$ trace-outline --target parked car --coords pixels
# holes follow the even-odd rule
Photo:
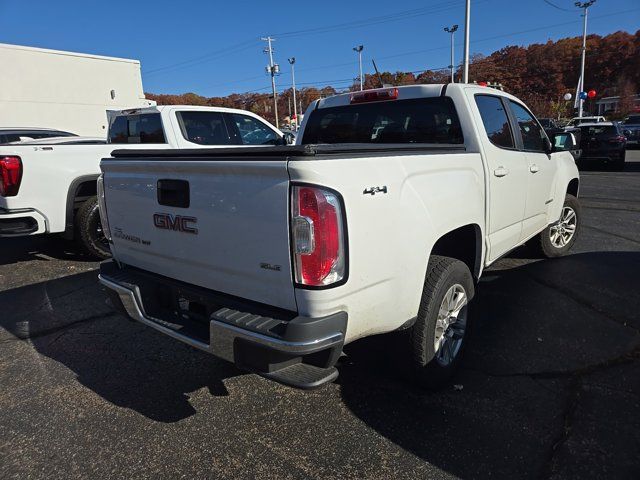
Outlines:
[[[627,148],[634,148],[640,146],[640,114],[630,115],[625,118],[622,123],[623,132],[627,139]]]
[[[211,148],[221,146],[266,145],[284,144],[284,135],[259,116],[247,111],[209,107],[179,106],[162,106],[111,112],[108,142],[91,137],[46,138],[13,144],[0,147],[0,237],[61,233],[68,239],[76,239],[87,252],[98,258],[107,258],[110,254],[100,221],[96,196],[96,180],[100,172],[100,159],[109,156],[114,148],[151,148],[158,149],[181,148]]]
[[[75,134],[54,129],[36,128],[0,128],[0,144],[4,144],[14,142],[44,138],[63,137],[75,136]]]
[[[575,117],[570,120],[566,127],[576,127],[588,123],[598,123],[606,121],[605,117],[601,116],[586,116],[582,117]]]
[[[31,139],[8,143],[11,145],[77,145],[81,144],[86,145],[94,145],[107,144],[106,138],[78,136],[62,136],[60,137],[48,137],[37,139]]]
[[[582,167],[598,162],[602,163],[617,170],[623,170],[625,165],[626,149],[626,138],[623,134],[622,129],[618,123],[608,122],[600,122],[602,123],[586,124],[580,126],[581,133],[580,148],[582,151],[578,165]]]
[[[303,388],[313,388],[337,378],[336,364],[345,343],[373,335],[407,329],[405,352],[411,360],[407,366],[427,386],[438,385],[452,375],[460,361],[474,316],[470,307],[483,269],[516,247],[530,240],[547,258],[565,255],[573,246],[582,220],[578,201],[579,177],[572,155],[554,148],[528,108],[518,98],[497,90],[462,83],[377,89],[332,96],[311,103],[294,147],[238,149],[117,151],[102,161],[98,192],[102,222],[115,259],[102,263],[99,280],[108,288],[116,308],[153,329],[276,381]]]

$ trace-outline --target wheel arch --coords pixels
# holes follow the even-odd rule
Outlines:
[[[479,279],[482,267],[482,228],[477,224],[467,224],[450,231],[440,236],[434,244],[429,255],[438,255],[458,259],[467,265],[473,276],[476,281]]]
[[[568,183],[566,193],[572,195],[577,198],[579,193],[579,180],[578,178],[574,178]]]
[[[85,175],[75,178],[70,184],[67,195],[65,221],[65,226],[64,237],[68,239],[73,239],[74,235],[74,222],[75,212],[78,207],[76,204],[78,199],[93,196],[97,194],[97,180],[100,174],[93,174],[89,175]]]

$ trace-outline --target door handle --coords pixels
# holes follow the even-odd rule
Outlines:
[[[537,173],[539,170],[539,166],[535,164],[534,164],[530,166],[530,172],[533,173]]]
[[[503,177],[509,174],[509,170],[503,167],[500,167],[494,170],[494,175],[497,177]]]

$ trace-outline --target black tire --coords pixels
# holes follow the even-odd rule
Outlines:
[[[469,314],[469,304],[473,299],[475,292],[474,280],[470,271],[466,264],[454,258],[433,255],[429,261],[419,311],[416,321],[409,331],[414,377],[424,388],[433,389],[442,387],[456,371],[463,353],[468,338],[472,320]],[[439,358],[442,354],[441,350],[445,345],[436,350],[435,344],[439,313],[445,297],[450,290],[461,286],[467,296],[467,302],[458,315],[458,320],[461,324],[464,316],[466,326],[460,336],[454,337],[460,340],[456,347],[449,363],[445,363]]]
[[[573,195],[567,194],[563,206],[561,219],[564,214],[566,207],[574,211],[576,220],[575,223],[575,231],[567,243],[562,246],[555,245],[551,239],[552,231],[557,223],[547,226],[535,239],[533,245],[541,256],[548,258],[554,258],[566,255],[575,243],[580,233],[582,221],[580,204],[577,198]]]
[[[613,165],[613,169],[616,171],[623,171],[625,167],[626,157],[626,151],[623,151],[620,159],[616,161]]]
[[[75,218],[76,238],[82,248],[90,255],[98,259],[105,259],[110,257],[111,253],[107,241],[102,232],[98,206],[97,197],[94,196],[84,202],[78,211]]]

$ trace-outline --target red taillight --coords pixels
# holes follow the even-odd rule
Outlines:
[[[395,100],[398,98],[399,92],[398,88],[388,88],[384,89],[378,89],[362,91],[351,94],[350,104],[359,103],[363,103],[379,101],[391,100]]]
[[[0,158],[0,196],[8,197],[17,195],[19,190],[22,177],[22,163],[20,157],[16,156],[5,156]]]
[[[607,140],[611,143],[622,143],[627,141],[626,137],[621,135],[617,135],[619,136],[612,137]]]
[[[292,239],[296,281],[300,284],[310,286],[325,286],[338,282],[344,278],[345,272],[344,234],[343,230],[341,205],[337,195],[322,188],[306,186],[293,186],[292,191]]]

